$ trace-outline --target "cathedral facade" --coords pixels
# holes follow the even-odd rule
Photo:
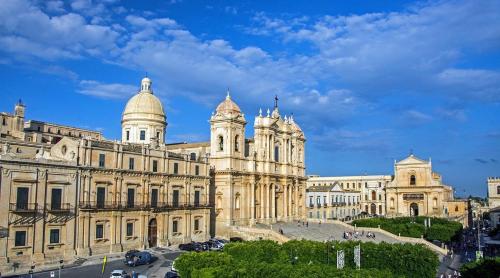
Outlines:
[[[126,103],[121,122],[122,132],[120,141],[105,140],[100,132],[37,121],[24,121],[25,106],[20,102],[16,105],[14,114],[1,113],[0,146],[0,271],[7,270],[12,262],[23,264],[49,262],[81,256],[203,240],[215,235],[224,235],[233,226],[301,219],[305,216],[305,187],[304,134],[292,117],[281,117],[276,101],[274,111],[254,117],[254,138],[245,138],[246,119],[238,106],[229,95],[217,107],[210,119],[210,142],[165,144],[167,122],[162,103],[153,93],[151,79],[143,78],[139,92]]]

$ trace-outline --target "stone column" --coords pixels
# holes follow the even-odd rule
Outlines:
[[[270,192],[271,185],[269,184],[265,189],[265,196],[266,204],[265,215],[266,219],[269,219],[270,217],[270,196],[269,192]]]
[[[286,220],[288,213],[288,186],[286,185],[284,185],[283,192],[283,220]]]
[[[275,191],[276,185],[273,185],[271,189],[271,218],[273,221],[274,223],[276,220],[276,210],[275,212],[276,206]]]
[[[250,225],[256,224],[255,223],[255,183],[253,182],[251,182],[250,187],[251,192],[250,193],[251,198],[250,203]]]
[[[264,185],[262,184],[259,185],[260,189],[260,218],[261,220],[264,219]]]

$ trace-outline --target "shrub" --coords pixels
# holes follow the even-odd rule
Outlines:
[[[187,253],[180,256],[175,265],[182,277],[195,277],[199,278],[218,277],[357,277],[434,277],[439,263],[437,255],[422,245],[382,243],[378,244],[370,242],[365,243],[352,241],[344,242],[331,241],[326,243],[303,240],[293,240],[280,245],[271,241],[253,241],[241,243],[232,243],[225,246],[224,252],[216,253]],[[341,270],[336,269],[337,250],[344,250],[345,256],[345,268]],[[361,245],[361,270],[357,270],[353,258],[356,245]]]
[[[500,277],[500,256],[495,258],[488,258],[464,264],[460,269],[461,275],[465,278],[469,277],[474,278],[480,277],[483,278],[496,278]]]
[[[418,238],[422,236],[429,241],[435,240],[439,240],[443,242],[449,242],[454,240],[458,240],[462,230],[462,224],[457,222],[439,218],[431,218],[431,227],[426,230],[424,223],[428,217],[400,217],[398,218],[378,218],[354,220],[352,223],[359,227],[376,227],[380,226],[380,228],[396,235]]]

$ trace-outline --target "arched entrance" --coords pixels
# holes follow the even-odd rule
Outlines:
[[[376,214],[376,206],[373,202],[370,206],[371,215],[372,214]]]
[[[148,241],[149,247],[156,247],[157,243],[157,222],[155,218],[154,218],[149,221],[148,230]]]
[[[410,206],[410,216],[418,216],[418,204],[414,203],[411,203]]]

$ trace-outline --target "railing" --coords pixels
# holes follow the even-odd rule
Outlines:
[[[312,204],[311,202],[309,205],[310,208],[313,208],[314,206],[313,202]]]
[[[9,206],[9,211],[18,212],[35,212],[39,210],[40,208],[38,204],[36,203],[10,203]]]
[[[50,212],[54,212],[52,213],[59,212],[68,212],[72,210],[73,208],[70,203],[53,203],[51,204],[46,204],[46,209]]]
[[[213,207],[213,204],[206,202],[199,202],[195,204],[194,202],[172,202],[168,203],[162,202],[151,203],[147,203],[109,202],[98,202],[92,201],[90,202],[84,201],[79,203],[79,208],[83,210],[143,210],[147,210],[151,209],[157,211],[169,210],[182,209],[187,209],[206,208]]]

